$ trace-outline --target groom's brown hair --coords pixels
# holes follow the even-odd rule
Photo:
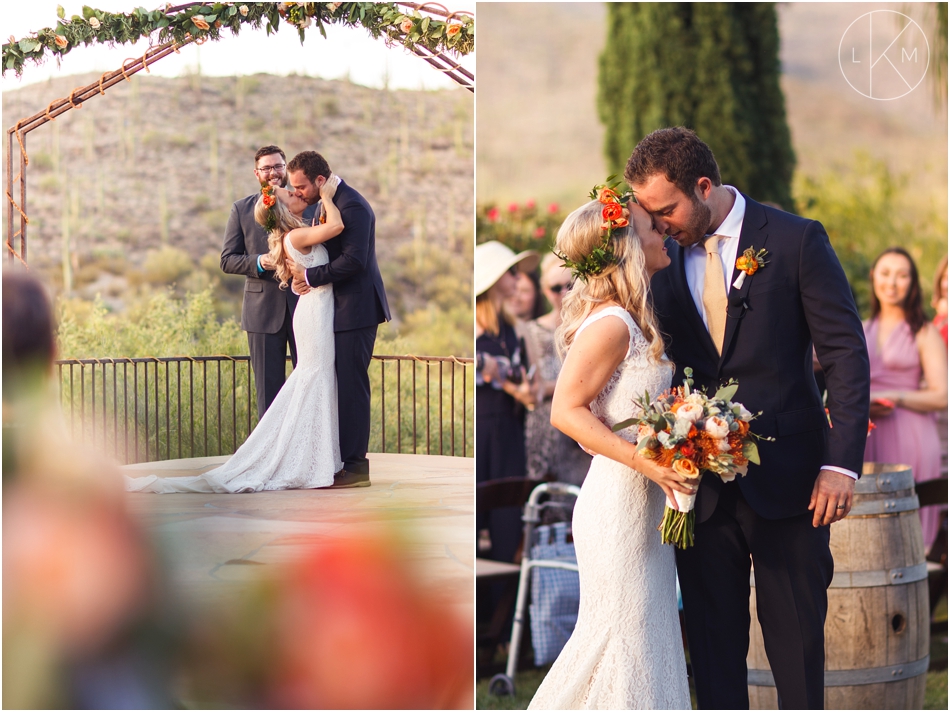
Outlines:
[[[691,130],[684,127],[672,127],[655,130],[640,141],[635,148],[626,165],[624,176],[629,185],[642,184],[655,174],[662,174],[688,197],[692,199],[695,195],[694,189],[699,178],[708,177],[716,187],[721,184],[719,168],[711,149]]]
[[[294,156],[288,164],[287,169],[288,173],[294,171],[302,171],[308,180],[313,183],[319,175],[329,179],[331,172],[328,163],[324,157],[315,151],[303,151]]]

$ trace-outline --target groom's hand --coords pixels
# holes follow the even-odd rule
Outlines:
[[[847,475],[831,470],[821,470],[815,483],[808,508],[814,512],[813,521],[813,527],[831,524],[846,517],[852,507],[854,486],[855,480]]]

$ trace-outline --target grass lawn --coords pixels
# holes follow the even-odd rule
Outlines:
[[[493,710],[504,710],[525,709],[539,686],[550,666],[537,669],[522,671],[515,676],[516,697],[498,697],[490,694],[488,690],[489,678],[479,680],[476,689],[476,709]],[[942,668],[927,673],[926,692],[924,710],[948,710],[947,632],[933,634],[931,641],[931,664],[942,664]],[[935,620],[947,621],[947,600],[944,596],[935,613]],[[695,697],[690,684],[694,708],[696,708]]]

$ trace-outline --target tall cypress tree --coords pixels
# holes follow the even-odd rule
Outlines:
[[[779,39],[775,6],[770,3],[608,3],[607,44],[601,57],[598,105],[601,121],[606,125],[605,152],[610,170],[619,174],[638,141],[656,128],[681,125],[691,128],[711,147],[718,161],[724,182],[735,186],[758,200],[773,201],[792,210],[791,181],[795,162],[780,84]]]

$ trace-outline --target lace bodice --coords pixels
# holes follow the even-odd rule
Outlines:
[[[673,366],[664,356],[660,364],[653,362],[648,355],[649,344],[630,314],[620,306],[610,306],[589,316],[578,329],[577,336],[592,323],[609,316],[618,317],[627,325],[629,333],[629,345],[625,357],[604,388],[591,405],[591,411],[609,426],[634,416],[639,409],[635,402],[647,391],[652,399],[671,386]],[[636,433],[635,428],[627,428],[617,434],[629,441],[634,441]]]
[[[309,253],[303,253],[297,250],[292,244],[288,236],[285,234],[284,241],[285,249],[290,256],[299,264],[307,269],[320,265],[327,264],[329,260],[327,251],[323,244],[320,244],[312,246]]]

